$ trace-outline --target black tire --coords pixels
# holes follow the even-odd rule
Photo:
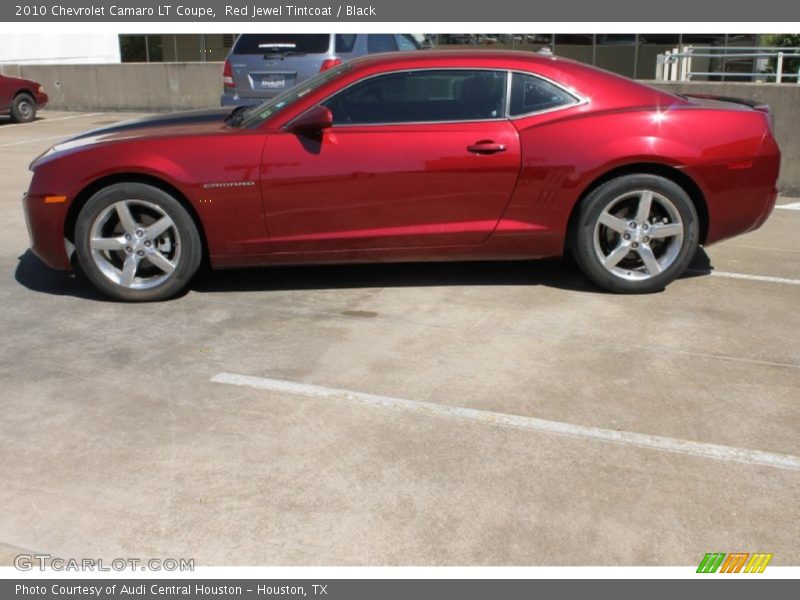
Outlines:
[[[582,202],[570,233],[572,253],[581,270],[597,285],[607,291],[633,294],[659,292],[683,273],[696,253],[699,242],[699,222],[695,206],[685,190],[670,179],[650,174],[632,174],[618,177],[603,184],[591,192]],[[637,211],[640,202],[649,191],[654,212],[648,212],[648,218],[640,219]],[[670,232],[682,228],[682,234],[671,233],[675,237],[647,237],[647,231],[666,233],[665,226],[671,226]],[[609,216],[618,218],[613,227],[604,225]],[[618,249],[619,262],[613,264],[613,255]],[[643,257],[646,251],[650,260],[648,268]]]
[[[17,123],[25,123],[34,121],[36,117],[37,107],[35,99],[29,94],[24,92],[18,94],[13,101],[10,110],[10,115],[12,120]]]
[[[173,297],[186,287],[199,268],[203,252],[199,232],[191,216],[181,203],[165,191],[149,185],[138,183],[118,183],[102,189],[94,194],[80,211],[75,228],[75,244],[78,260],[82,270],[95,287],[113,299],[132,302],[158,301]],[[118,224],[113,221],[118,216],[117,208],[121,203],[127,205],[137,225],[136,229],[145,234],[132,242],[124,242],[126,248],[105,251],[93,249],[91,240],[94,227],[115,228],[110,233],[100,236],[124,240],[128,233],[120,218]],[[144,258],[137,258],[133,273],[141,275],[127,286],[113,278],[124,279],[124,261],[139,253]],[[164,216],[172,220],[169,229],[159,237],[147,238],[148,228]],[[149,261],[150,253],[165,256],[161,251],[168,242],[171,273]]]

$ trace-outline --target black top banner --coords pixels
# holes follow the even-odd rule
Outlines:
[[[671,0],[667,2],[648,0],[561,0],[557,2],[541,0],[453,0],[449,2],[424,0],[374,0],[350,3],[311,0],[282,3],[278,0],[206,0],[190,3],[167,3],[139,0],[13,0],[0,3],[0,22],[226,22],[467,22],[472,23],[513,22],[715,22],[787,22],[800,21],[800,3],[783,0],[761,0],[756,4],[748,0]]]

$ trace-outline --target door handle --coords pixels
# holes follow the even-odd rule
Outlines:
[[[496,143],[491,140],[481,140],[467,147],[467,150],[472,153],[479,154],[492,154],[502,152],[506,150],[506,146],[503,144]]]

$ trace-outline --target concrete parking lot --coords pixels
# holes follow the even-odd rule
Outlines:
[[[205,274],[183,298],[159,304],[133,305],[105,301],[82,277],[51,271],[30,254],[20,199],[29,182],[29,161],[62,136],[134,116],[120,113],[50,113],[28,126],[0,122],[0,266],[1,270],[0,425],[0,565],[25,550],[67,557],[189,557],[199,565],[498,565],[696,565],[706,552],[773,552],[773,565],[800,564],[797,523],[800,519],[800,210],[779,207],[761,230],[706,249],[690,274],[657,295],[620,297],[596,291],[570,263],[544,262],[263,269]]]

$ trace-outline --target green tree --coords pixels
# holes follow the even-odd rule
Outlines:
[[[800,48],[800,34],[771,34],[762,36],[761,45],[765,46],[785,48]],[[800,51],[795,50],[786,52],[783,61],[783,73],[797,75],[800,68]],[[777,73],[777,57],[770,57],[768,63],[768,71],[771,73]],[[784,81],[798,81],[795,77]],[[791,56],[796,54],[797,57]]]

